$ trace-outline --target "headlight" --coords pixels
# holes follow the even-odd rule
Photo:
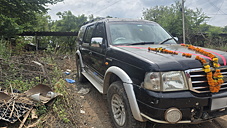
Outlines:
[[[183,90],[187,90],[188,88],[186,84],[185,79],[181,71],[174,71],[170,72],[163,72],[162,75],[162,83],[163,91],[170,91]]]
[[[144,87],[147,89],[155,91],[170,91],[187,90],[188,88],[188,87],[185,81],[185,78],[183,72],[179,71],[172,71],[170,72],[155,72],[147,73],[144,80]]]
[[[161,87],[160,89],[160,73],[158,72],[150,72],[152,73],[147,73],[144,80],[144,87],[147,89],[156,91],[160,91]]]

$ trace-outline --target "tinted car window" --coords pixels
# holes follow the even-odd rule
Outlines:
[[[109,25],[109,29],[111,38],[112,44],[126,44],[142,42],[153,42],[156,44],[157,44],[171,37],[162,27],[157,24],[139,23],[113,23]],[[171,40],[167,43],[177,43],[173,40]]]
[[[103,23],[99,23],[99,25],[98,23],[94,32],[94,36],[92,37],[100,37],[104,38],[104,31],[105,33],[104,28],[104,24]]]
[[[94,29],[94,25],[90,25],[92,26],[88,26],[85,33],[84,40],[85,43],[90,43],[92,36],[93,31]]]

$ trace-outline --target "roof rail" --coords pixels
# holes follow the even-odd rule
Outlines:
[[[95,21],[101,20],[106,18],[102,17],[98,17],[96,18],[95,18],[83,23],[83,25],[94,22]]]

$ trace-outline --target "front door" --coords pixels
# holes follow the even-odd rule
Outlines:
[[[107,65],[105,65],[105,56],[107,45],[107,41],[105,31],[105,26],[103,22],[99,23],[97,23],[93,33],[92,37],[101,37],[103,40],[101,44],[93,44],[91,41],[90,50],[92,68],[95,70],[94,74],[96,75],[100,75],[98,76],[104,77],[105,72],[107,68]]]

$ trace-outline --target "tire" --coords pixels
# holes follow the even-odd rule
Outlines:
[[[121,81],[117,81],[113,83],[112,83],[109,88],[107,94],[108,108],[110,113],[111,119],[113,123],[116,128],[144,128],[146,127],[146,123],[135,120],[132,114],[130,106],[128,100],[127,96],[123,87],[123,85]]]
[[[76,62],[77,68],[77,72],[76,76],[78,81],[82,83],[82,82],[86,82],[87,80],[82,73],[82,71],[81,64],[79,59],[77,59],[77,64]]]

